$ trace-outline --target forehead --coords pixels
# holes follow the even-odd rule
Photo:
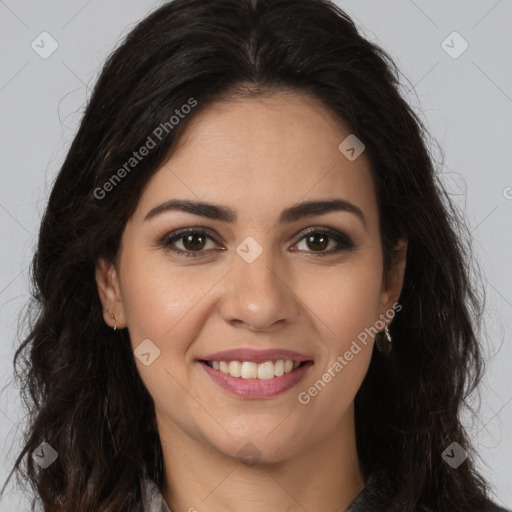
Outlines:
[[[152,177],[142,195],[136,214],[141,218],[157,204],[175,198],[207,201],[231,206],[239,212],[239,218],[256,219],[301,201],[339,197],[356,204],[370,217],[376,214],[376,198],[369,160],[364,152],[354,161],[349,160],[339,149],[339,145],[350,135],[350,131],[328,110],[318,101],[308,96],[290,92],[285,92],[258,99],[238,99],[215,103],[196,113],[185,128],[171,157]]]

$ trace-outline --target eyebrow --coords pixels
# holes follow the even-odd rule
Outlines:
[[[237,221],[237,212],[230,207],[206,202],[202,202],[180,199],[174,199],[168,201],[153,208],[146,214],[144,221],[146,221],[168,211],[181,211],[210,219],[233,223]],[[309,216],[326,214],[337,211],[345,211],[356,215],[362,222],[366,229],[366,220],[362,211],[360,208],[346,200],[340,199],[333,199],[322,201],[309,201],[296,204],[283,210],[280,215],[278,222],[282,224],[287,223],[291,223]]]

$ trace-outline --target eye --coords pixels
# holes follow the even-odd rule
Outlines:
[[[315,253],[315,256],[326,256],[336,254],[343,250],[351,250],[355,248],[354,242],[345,234],[337,231],[325,228],[310,228],[299,240],[296,245],[299,245],[300,242],[305,241],[305,246],[314,250],[307,250],[305,251]],[[329,246],[329,240],[335,241],[334,248],[327,251],[324,250]]]
[[[180,256],[189,257],[196,257],[201,255],[204,251],[208,239],[215,241],[212,235],[206,230],[194,228],[188,228],[168,234],[160,241],[160,245]],[[175,247],[176,244],[181,244],[183,248]],[[206,249],[212,249],[210,246],[210,248],[206,247]]]

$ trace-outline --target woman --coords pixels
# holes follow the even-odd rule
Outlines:
[[[482,308],[469,277],[470,266],[460,222],[436,176],[420,122],[398,92],[397,70],[386,53],[360,36],[347,14],[325,0],[174,0],[144,19],[107,61],[50,196],[33,265],[34,297],[39,309],[30,334],[15,355],[29,351],[21,382],[34,403],[25,445],[15,464],[33,486],[46,511],[226,510],[467,511],[502,510],[488,499],[489,486],[475,469],[470,444],[457,413],[482,376],[482,362],[475,326]]]

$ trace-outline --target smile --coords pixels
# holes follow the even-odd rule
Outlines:
[[[201,366],[216,384],[231,394],[241,398],[250,399],[260,399],[273,397],[293,388],[304,376],[310,367],[314,364],[311,360],[302,362],[290,360],[267,361],[259,364],[251,361],[210,361],[200,360]]]
[[[266,380],[275,378],[291,372],[306,362],[294,361],[289,359],[285,360],[281,359],[274,361],[267,361],[259,364],[249,361],[206,361],[205,363],[214,369],[237,378]]]

